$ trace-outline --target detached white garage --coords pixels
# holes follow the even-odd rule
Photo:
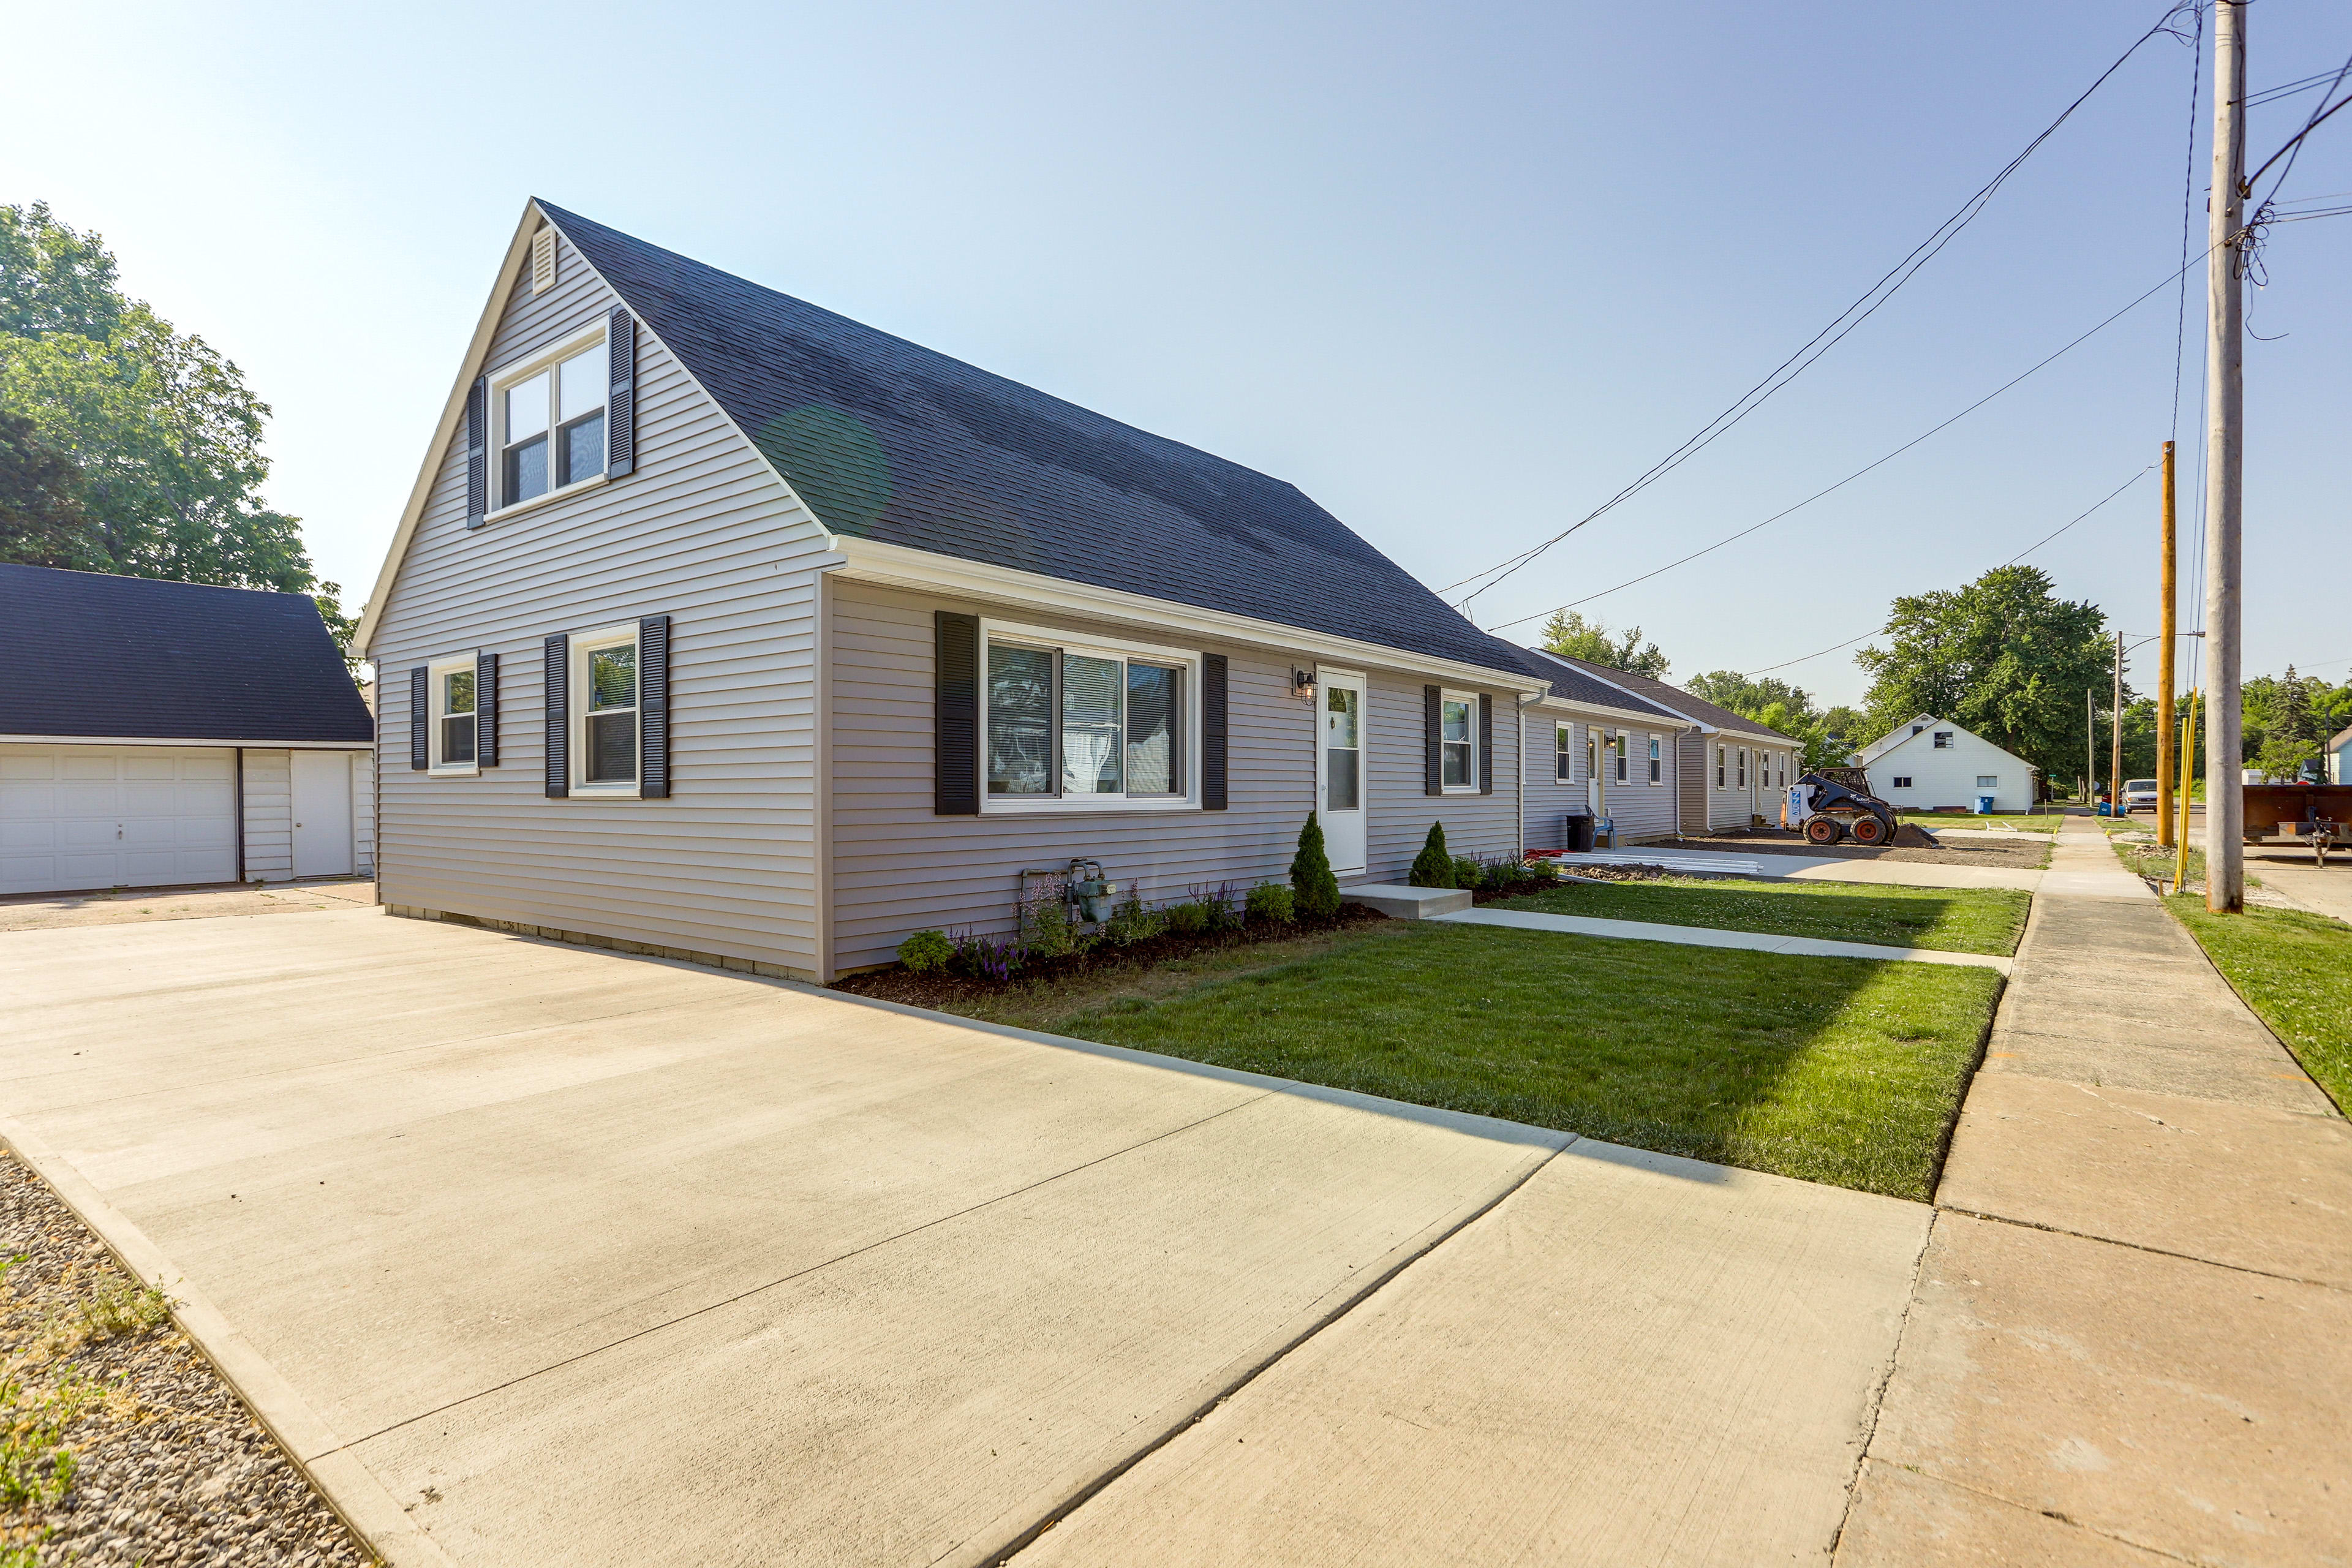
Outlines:
[[[24,677],[0,694],[0,894],[194,885],[366,873],[373,871],[372,721],[311,600],[298,595],[0,564],[0,645]]]

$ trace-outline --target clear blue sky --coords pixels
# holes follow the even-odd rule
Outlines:
[[[272,500],[301,517],[321,573],[365,596],[521,203],[531,194],[1108,414],[1291,479],[1433,586],[1486,565],[1588,511],[1794,349],[1982,183],[2158,15],[2151,0],[2019,7],[1836,3],[1792,8],[1671,0],[1637,6],[788,5],[19,7],[0,126],[0,202],[42,198],[116,249],[128,288],[234,357],[274,409]],[[2189,53],[2158,38],[2042,150],[1958,242],[1818,368],[1698,460],[1478,603],[1487,625],[1602,589],[1777,511],[1948,416],[2168,274],[2179,250]],[[1770,666],[1877,626],[1891,595],[1954,584],[2012,555],[2151,462],[2171,422],[2174,330],[2168,295],[1870,478],[1735,546],[1588,607],[1661,641],[1680,674]],[[2345,595],[2351,217],[2277,229],[2250,347],[2246,553],[2248,670],[2352,667]],[[2151,479],[2032,559],[2136,632],[2154,629],[2157,492]],[[2321,0],[2269,0],[2252,8],[2251,82],[2257,89],[2336,67],[2352,49],[2352,13]],[[2352,110],[2313,137],[2287,196],[2352,190]],[[2192,289],[2182,499],[2194,516],[2199,289]],[[1782,672],[1835,700],[1864,683],[1844,652]],[[2252,111],[2257,157],[2301,124],[2306,96]]]

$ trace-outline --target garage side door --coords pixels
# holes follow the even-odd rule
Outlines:
[[[234,753],[230,749],[0,744],[0,894],[224,882],[236,878]]]

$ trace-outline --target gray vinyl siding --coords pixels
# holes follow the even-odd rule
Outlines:
[[[1528,850],[1555,850],[1566,847],[1565,818],[1570,814],[1584,814],[1589,808],[1589,780],[1582,753],[1590,726],[1565,713],[1531,709],[1525,720],[1526,799],[1525,818]],[[1563,782],[1556,778],[1555,727],[1563,721],[1571,724],[1570,780]]]
[[[815,725],[818,566],[831,560],[803,510],[652,334],[639,328],[635,474],[467,531],[463,422],[446,452],[371,650],[380,671],[378,878],[383,902],[715,954],[813,974],[818,964]],[[557,631],[577,635],[654,613],[671,616],[671,799],[545,797],[542,638]],[[478,650],[499,654],[500,764],[474,777],[436,777],[408,767],[409,668]],[[486,367],[493,372],[599,324],[615,300],[570,245],[559,243],[558,287],[534,298],[524,274],[498,326]]]
[[[1629,736],[1626,783],[1616,782],[1612,759],[1603,752],[1604,809],[1615,826],[1618,843],[1672,836],[1677,831],[1676,785],[1679,773],[1675,731],[1671,721],[1660,721],[1654,729],[1640,721],[1583,717],[1539,708],[1531,711],[1526,727],[1528,772],[1527,832],[1529,850],[1565,847],[1567,815],[1589,810],[1589,781],[1584,760],[1586,741],[1597,731],[1603,738],[1622,731]],[[1572,723],[1571,783],[1562,784],[1555,778],[1553,727],[1565,716]],[[1660,783],[1648,784],[1646,743],[1653,734],[1660,741]]]
[[[1750,736],[1719,732],[1704,736],[1702,750],[1706,820],[1711,829],[1743,828],[1750,826],[1752,815],[1761,815],[1777,826],[1779,802],[1778,790],[1765,787],[1759,777],[1759,753],[1768,749],[1781,754],[1790,750],[1784,742],[1763,742]],[[1718,748],[1724,752],[1723,784],[1717,786],[1716,760]],[[1744,747],[1748,754],[1747,784],[1742,785],[1739,753]]]
[[[1685,832],[1703,833],[1709,827],[1712,744],[1711,738],[1696,731],[1687,731],[1680,735],[1677,747],[1680,773],[1678,789],[1681,822]]]
[[[1117,626],[1032,610],[1007,611],[837,577],[829,583],[832,865],[835,963],[844,970],[889,962],[906,934],[922,928],[1010,932],[1019,870],[1060,868],[1076,856],[1100,860],[1108,878],[1155,903],[1183,899],[1192,888],[1284,880],[1315,791],[1315,709],[1290,694],[1291,657],[1237,645],[1183,639],[1153,626]],[[1228,658],[1228,810],[934,816],[934,612],[995,614],[1068,634],[1192,647]],[[1517,850],[1516,741],[1509,731],[1510,692],[1496,690],[1496,789],[1493,795],[1430,797],[1423,795],[1422,679],[1407,672],[1370,670],[1367,721],[1370,869],[1366,879],[1401,879],[1433,817],[1443,816],[1455,853],[1505,854]]]

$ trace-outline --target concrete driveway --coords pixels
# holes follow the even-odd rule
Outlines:
[[[987,1563],[1127,1473],[1164,1500],[1206,1472],[1196,1418],[1232,1394],[1250,1432],[1279,1411],[1311,1433],[1287,1479],[1345,1504],[1352,1562],[1428,1562],[1430,1484],[1479,1512],[1463,1561],[1550,1561],[1588,1535],[1607,1562],[1822,1557],[1835,1535],[1927,1226],[1924,1206],[1585,1143],[1567,1136],[908,1012],[734,974],[358,910],[14,932],[1,938],[0,1129],[142,1270],[164,1273],[190,1327],[394,1563]],[[1071,1519],[1105,1542],[1147,1524],[1108,1494]],[[1210,1562],[1234,1536],[1204,1517],[1187,1552]],[[1282,1547],[1303,1560],[1327,1549],[1300,1516]],[[1234,1526],[1271,1546],[1281,1510]]]

